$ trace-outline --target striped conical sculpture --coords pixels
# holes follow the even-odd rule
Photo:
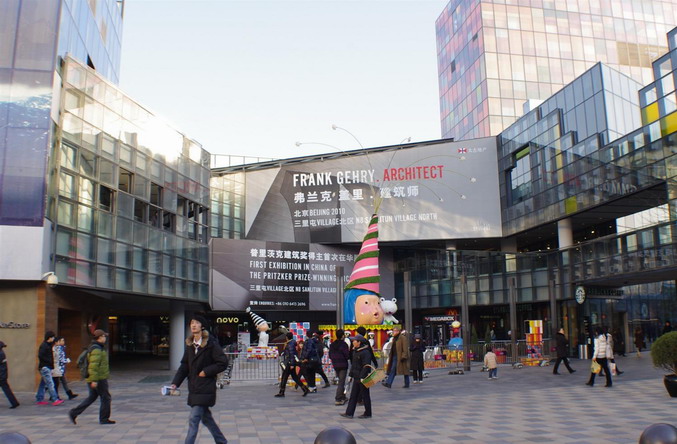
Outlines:
[[[267,322],[261,317],[252,311],[250,307],[247,307],[245,311],[249,314],[252,319],[252,320],[257,328],[261,325]]]
[[[380,300],[379,285],[380,281],[379,268],[378,227],[378,216],[374,214],[371,219],[359,253],[356,259],[349,281],[344,290],[344,318],[346,324],[362,324],[371,325],[383,323],[383,311],[380,306]]]

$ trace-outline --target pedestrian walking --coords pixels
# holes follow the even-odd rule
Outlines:
[[[498,379],[497,372],[497,357],[490,345],[486,347],[486,352],[484,358],[484,366],[488,368],[489,373],[488,378],[490,380],[494,379]]]
[[[612,333],[612,336],[614,344],[614,354],[618,354],[619,356],[626,357],[625,350],[625,342],[624,338],[619,329],[615,329]]]
[[[284,397],[288,379],[291,375],[297,386],[301,388],[303,392],[303,396],[306,396],[309,392],[309,390],[299,377],[296,370],[300,364],[297,352],[297,345],[293,333],[287,331],[286,335],[287,341],[284,348],[281,365],[283,369],[279,390],[275,397]]]
[[[216,403],[216,379],[218,374],[224,371],[228,365],[227,359],[217,341],[207,331],[208,325],[207,321],[203,316],[193,315],[190,321],[190,336],[185,340],[186,345],[180,365],[173,379],[171,386],[173,391],[180,386],[184,380],[188,377],[188,394],[187,403],[191,408],[189,419],[189,427],[185,440],[185,444],[193,444],[196,440],[200,422],[207,427],[217,444],[224,444],[228,442],[214,419],[210,410]]]
[[[93,334],[94,338],[88,350],[87,359],[87,375],[86,380],[89,390],[88,397],[81,402],[78,406],[69,411],[69,417],[72,423],[76,424],[76,418],[84,412],[98,398],[100,398],[99,423],[103,425],[111,425],[117,422],[110,419],[111,409],[111,397],[109,389],[108,379],[110,375],[109,358],[104,346],[108,337],[108,333],[100,329],[96,329]]]
[[[56,335],[51,331],[47,331],[44,336],[44,340],[41,344],[38,351],[38,369],[41,379],[36,395],[36,403],[39,405],[45,405],[50,403],[44,400],[46,390],[49,392],[53,407],[60,405],[65,402],[59,398],[55,388],[52,372],[54,368],[54,361],[52,348]]]
[[[335,405],[342,405],[346,403],[347,399],[345,395],[345,384],[349,366],[349,360],[350,356],[348,347],[343,339],[343,335],[344,331],[341,329],[337,329],[336,334],[336,339],[330,344],[329,351],[329,357],[338,379],[338,383],[335,395]]]
[[[20,404],[13,393],[9,385],[8,380],[8,367],[6,355],[3,349],[8,346],[4,342],[0,341],[0,387],[2,389],[10,404],[10,409],[13,409],[19,406]]]
[[[314,332],[310,339],[313,343],[315,348],[315,352],[317,356],[316,360],[311,361],[311,365],[313,370],[313,375],[318,373],[325,383],[323,388],[329,388],[331,385],[327,376],[322,366],[322,359],[324,355],[325,344],[321,341],[318,332]]]
[[[391,389],[392,383],[396,375],[404,375],[404,384],[403,388],[409,388],[410,377],[409,376],[410,371],[409,358],[409,348],[408,337],[406,331],[402,331],[398,325],[393,328],[393,333],[391,349],[389,356],[387,371],[388,377],[385,386]]]
[[[371,358],[371,362],[376,369],[378,366],[378,361],[375,356],[371,342],[367,338],[367,331],[364,326],[360,326],[356,328],[357,335],[362,335],[367,341],[368,348]],[[359,392],[357,400],[357,405],[364,405],[364,401],[362,398],[362,392]],[[352,357],[353,344],[351,340],[351,344],[350,351]]]
[[[70,359],[66,357],[65,344],[65,338],[61,337],[57,337],[54,343],[53,350],[54,368],[52,372],[52,376],[54,381],[55,390],[58,396],[59,386],[60,384],[67,394],[69,400],[75,399],[79,395],[72,392],[68,385],[65,372],[66,372],[66,364],[71,363]]]
[[[607,336],[603,333],[601,329],[597,328],[595,332],[594,346],[592,358],[592,362],[597,362],[605,373],[606,379],[605,387],[612,387],[612,382],[611,373],[608,364],[607,353],[608,345]],[[597,373],[591,372],[590,378],[586,385],[593,386],[596,374]]]
[[[569,342],[564,333],[564,329],[561,327],[556,335],[556,349],[557,359],[553,371],[553,375],[559,375],[558,371],[560,363],[563,362],[569,373],[573,373],[577,370],[572,369],[569,361],[567,356],[568,354],[568,348]]]
[[[673,330],[670,321],[666,321],[662,330],[661,335],[671,332]]]
[[[604,333],[607,341],[607,345],[606,354],[609,365],[609,369],[611,370],[612,375],[620,375],[624,373],[619,369],[615,360],[614,353],[614,341],[613,336],[609,333],[607,328],[604,328]]]
[[[372,417],[372,407],[369,389],[360,381],[369,375],[372,370],[370,366],[371,358],[368,341],[363,336],[358,334],[352,338],[353,347],[352,360],[350,375],[353,379],[353,382],[346,412],[340,415],[345,418],[353,418],[357,406],[357,402],[359,397],[363,400],[365,409],[364,413],[357,417],[363,419]]]
[[[411,368],[413,372],[413,383],[418,384],[422,383],[424,366],[424,354],[426,347],[425,343],[422,339],[422,336],[419,334],[415,334],[413,342],[410,347],[411,363]]]
[[[634,335],[634,342],[637,352],[637,357],[640,358],[641,356],[641,352],[642,348],[645,348],[644,335],[642,328],[638,326],[635,330]]]

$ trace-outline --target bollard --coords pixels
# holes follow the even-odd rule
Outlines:
[[[639,440],[639,444],[677,444],[677,428],[669,424],[663,423],[659,423],[651,425],[644,430]]]
[[[18,432],[4,432],[0,434],[0,444],[31,444],[31,441],[24,435]]]
[[[313,444],[358,444],[355,438],[350,431],[340,427],[330,427],[321,431],[317,436]]]

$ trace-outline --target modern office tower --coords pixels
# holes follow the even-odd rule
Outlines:
[[[0,322],[4,342],[23,345],[24,357],[11,365],[15,375],[34,375],[36,349],[46,329],[65,336],[75,359],[95,328],[109,329],[111,353],[164,354],[173,343],[170,353],[182,353],[185,310],[206,310],[209,295],[208,260],[209,155],[198,143],[173,129],[118,89],[123,0],[3,0],[0,4],[0,252]],[[33,390],[32,376],[12,381],[19,390]]]
[[[436,21],[441,127],[442,137],[460,140],[498,134],[524,113],[525,102],[545,100],[599,61],[643,84],[652,81],[651,62],[667,51],[666,33],[677,24],[677,0],[569,0],[563,1],[541,0],[451,0]],[[527,110],[535,106],[528,102]]]

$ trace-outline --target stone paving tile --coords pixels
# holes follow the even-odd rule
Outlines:
[[[361,444],[430,444],[459,442],[497,444],[537,442],[560,443],[636,443],[643,429],[656,422],[677,423],[677,399],[670,399],[662,384],[662,373],[652,367],[648,358],[618,358],[626,374],[615,379],[613,388],[584,386],[590,362],[575,361],[574,366],[582,370],[572,375],[553,376],[549,368],[500,369],[501,379],[489,383],[477,369],[463,375],[447,375],[445,371],[433,371],[425,383],[405,390],[396,384],[392,390],[377,386],[372,389],[374,419],[368,420],[349,420],[338,417],[346,408],[333,405],[334,389],[318,389],[318,393],[303,398],[299,392],[289,388],[286,398],[274,398],[277,388],[271,382],[247,383],[234,382],[219,392],[213,412],[230,444],[311,444],[322,429],[331,426],[341,426],[351,431]],[[66,414],[80,400],[68,401],[61,407],[33,405],[33,393],[17,393],[22,407],[7,411],[4,398],[0,397],[0,431],[14,430],[26,434],[34,444],[69,443],[134,444],[179,443],[185,438],[189,408],[185,405],[186,393],[178,397],[161,397],[158,388],[173,377],[170,372],[156,368],[114,369],[110,383],[113,400],[113,416],[119,424],[103,428],[98,423],[98,403],[94,405],[78,418],[77,427],[69,423]],[[214,442],[207,430],[201,428],[198,443]],[[73,382],[74,388],[81,393],[87,392],[82,382]],[[138,383],[149,375],[158,384]]]

